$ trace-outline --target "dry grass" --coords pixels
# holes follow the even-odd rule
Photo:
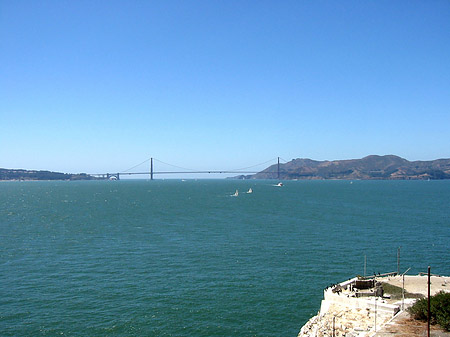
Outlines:
[[[427,323],[419,321],[413,319],[407,315],[408,316],[397,319],[394,324],[385,326],[384,331],[386,336],[390,335],[398,337],[423,337],[427,335]],[[450,337],[450,332],[446,332],[439,328],[439,326],[431,326],[431,336],[436,337]]]
[[[390,294],[392,299],[401,299],[402,297],[402,288],[391,284],[389,283],[383,283],[383,289],[385,294]],[[405,298],[423,298],[424,296],[425,295],[414,293],[410,293],[406,291],[405,292]]]

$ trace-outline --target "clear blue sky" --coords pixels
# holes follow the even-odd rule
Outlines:
[[[248,166],[276,157],[324,160],[360,158],[369,154],[396,154],[410,160],[426,160],[450,157],[450,2],[446,0],[422,1],[169,1],[40,1],[0,0],[0,167],[9,168],[44,169],[67,172],[91,172],[122,171],[150,157],[185,167],[203,169],[228,169]]]

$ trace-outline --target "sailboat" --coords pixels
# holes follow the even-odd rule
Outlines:
[[[239,194],[239,193],[237,189],[236,189],[235,193],[231,196],[237,197]]]
[[[252,188],[248,188],[250,189],[247,191],[247,194],[253,193]]]

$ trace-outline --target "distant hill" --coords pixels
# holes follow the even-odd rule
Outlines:
[[[441,159],[430,161],[409,161],[403,158],[393,155],[377,156],[379,155],[371,155],[360,159],[325,161],[317,161],[309,159],[296,159],[284,164],[280,164],[280,179],[292,180],[297,179],[361,179],[412,180],[445,179],[450,179],[450,159]],[[256,174],[236,177],[242,179],[277,179],[277,165],[275,164]]]
[[[6,169],[0,168],[0,180],[95,180],[96,178],[87,174],[83,173],[77,174],[70,174],[57,172],[47,171],[26,170],[20,169]]]

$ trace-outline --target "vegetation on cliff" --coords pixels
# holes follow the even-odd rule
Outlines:
[[[295,159],[284,164],[280,164],[280,179],[347,179],[351,180],[362,179],[374,179],[403,180],[414,179],[418,180],[439,179],[450,179],[450,159],[441,159],[430,161],[409,161],[403,158],[392,155],[379,156],[375,154],[361,159],[326,161],[317,161],[309,159]],[[252,175],[236,177],[238,178],[253,179],[278,179],[278,168],[276,164],[256,174]]]
[[[450,331],[450,294],[442,291],[433,296],[430,297],[430,308],[431,324],[439,324],[444,330]],[[427,321],[428,313],[428,299],[424,298],[419,300],[412,306],[408,310],[413,317],[418,320]]]
[[[389,294],[391,299],[401,299],[403,294],[403,289],[400,287],[393,285],[392,284],[383,282],[382,287],[384,294]],[[404,291],[404,294],[405,298],[422,298],[425,296],[421,294],[411,293],[407,291]]]
[[[19,169],[6,169],[0,168],[0,180],[92,180],[97,179],[85,173],[75,174],[71,174],[58,172],[46,171],[27,170]]]

